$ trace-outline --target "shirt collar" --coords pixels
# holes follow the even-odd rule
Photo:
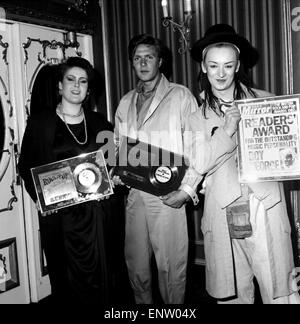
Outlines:
[[[149,94],[154,92],[157,89],[158,85],[159,84],[162,77],[162,75],[161,73],[157,81],[154,85],[153,88],[147,91],[144,91],[144,85],[145,83],[143,81],[139,80],[139,81],[136,88],[137,93],[145,95],[149,95]]]

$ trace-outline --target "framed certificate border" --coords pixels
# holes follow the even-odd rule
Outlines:
[[[102,150],[89,153],[84,154],[71,158],[33,168],[31,170],[34,183],[41,212],[53,211],[92,200],[96,200],[102,197],[113,194],[113,191]]]
[[[240,111],[241,115],[241,119],[238,130],[238,157],[239,177],[240,183],[270,181],[276,181],[300,179],[300,94],[290,95],[241,100],[237,100],[236,104]]]

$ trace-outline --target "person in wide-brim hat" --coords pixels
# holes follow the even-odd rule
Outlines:
[[[245,69],[250,69],[258,62],[259,56],[257,49],[253,47],[247,39],[237,34],[233,27],[227,24],[217,24],[208,28],[205,33],[204,37],[195,42],[191,49],[191,55],[194,60],[200,63],[205,55],[207,48],[211,45],[219,43],[229,43],[234,45],[239,49],[240,59],[243,63]]]
[[[247,171],[241,172],[237,159],[240,150],[254,148],[248,143],[257,142],[257,129],[264,128],[264,123],[258,123],[263,117],[257,112],[255,117],[250,116],[251,102],[239,107],[237,101],[258,98],[262,98],[254,104],[260,106],[274,93],[251,87],[251,74],[243,69],[242,62],[249,70],[257,61],[258,55],[255,49],[242,37],[236,34],[233,28],[227,25],[215,25],[207,31],[204,38],[200,40],[193,46],[192,55],[201,65],[199,76],[199,109],[185,120],[185,140],[184,145],[187,159],[191,168],[203,176],[202,188],[200,192],[204,194],[204,206],[201,224],[203,235],[206,273],[206,291],[221,304],[253,304],[255,294],[254,281],[256,277],[262,302],[266,304],[300,304],[300,296],[291,283],[291,274],[295,268],[290,234],[290,225],[282,183],[276,181],[268,182],[256,181],[251,170],[263,172],[269,167],[261,168],[261,161],[248,159],[250,163]],[[292,158],[286,153],[285,165],[291,164]],[[248,180],[241,182],[241,176]]]

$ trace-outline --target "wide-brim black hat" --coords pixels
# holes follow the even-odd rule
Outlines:
[[[208,28],[208,29],[205,33],[204,37],[195,42],[191,49],[191,55],[194,60],[198,62],[202,62],[202,54],[204,49],[210,45],[218,43],[229,43],[233,44],[239,48],[240,52],[240,59],[243,63],[245,68],[247,69],[251,68],[258,62],[259,56],[257,49],[253,47],[247,39],[237,34],[233,27],[229,25],[225,24],[217,24]]]

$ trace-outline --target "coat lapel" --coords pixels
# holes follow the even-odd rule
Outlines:
[[[127,136],[133,138],[137,138],[137,113],[136,106],[138,95],[139,94],[135,91],[131,99],[131,100],[128,113],[127,116]]]
[[[161,102],[168,92],[170,83],[169,82],[163,74],[162,76],[158,86],[154,97],[145,118],[143,122],[144,125],[149,118],[150,118],[157,108]]]

